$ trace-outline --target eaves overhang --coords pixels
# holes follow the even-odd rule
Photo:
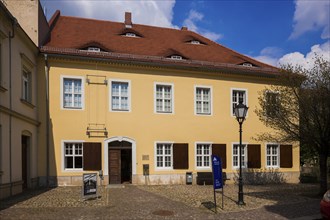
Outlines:
[[[91,52],[83,50],[68,48],[61,48],[46,46],[40,47],[41,54],[46,54],[50,57],[61,57],[71,59],[75,59],[95,61],[102,62],[109,62],[122,64],[141,65],[187,70],[209,72],[225,73],[266,78],[276,78],[280,74],[280,70],[276,68],[260,67],[249,67],[232,64],[220,63],[204,61],[192,60],[175,60],[163,57],[155,56],[148,56],[142,55],[128,54],[109,52]]]

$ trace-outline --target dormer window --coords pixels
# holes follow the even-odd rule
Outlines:
[[[243,63],[242,65],[246,67],[252,67],[254,66],[250,63]]]
[[[90,52],[99,52],[102,50],[100,48],[96,47],[89,47],[86,49]]]
[[[182,56],[176,55],[172,55],[171,54],[170,59],[177,60],[182,60],[183,59]]]
[[[196,40],[193,40],[189,43],[194,44],[198,45],[201,44],[200,41]]]
[[[124,36],[129,37],[137,37],[137,35],[136,34],[131,32],[128,32],[124,34],[126,35]]]

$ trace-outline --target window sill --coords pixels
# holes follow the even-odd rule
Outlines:
[[[157,167],[156,166],[155,171],[169,171],[173,170],[173,167]]]
[[[0,92],[6,92],[8,90],[6,88],[0,85]]]
[[[168,114],[167,115],[175,114],[172,112],[158,111],[154,112],[157,114],[166,114],[164,115]]]
[[[63,172],[82,172],[85,170],[81,169],[75,168],[77,169],[72,168],[74,169],[64,169]]]
[[[24,99],[21,99],[21,102],[31,108],[34,109],[35,107],[32,103]]]
[[[84,109],[80,107],[81,108],[75,107],[62,107],[61,111],[62,110],[78,110],[79,111]]]
[[[196,113],[197,116],[212,116],[212,114],[210,113]]]
[[[207,171],[211,170],[211,167],[196,167],[196,170],[203,171]]]
[[[130,112],[130,109],[111,109],[111,112]]]

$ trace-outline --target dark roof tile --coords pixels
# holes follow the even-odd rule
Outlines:
[[[63,16],[57,11],[51,20],[52,29],[50,38],[43,50],[45,53],[45,48],[58,48],[58,51],[65,51],[65,49],[81,49],[88,46],[95,46],[99,45],[101,49],[114,53],[135,55],[149,57],[167,57],[173,55],[180,55],[188,60],[208,62],[223,64],[239,65],[246,62],[250,63],[257,67],[272,69],[277,72],[277,68],[271,66],[260,62],[238,53],[206,38],[192,31],[158,27],[136,24],[132,24],[132,28],[125,28],[125,23],[98,20],[82,18]],[[127,32],[131,32],[136,34],[141,37],[126,37],[121,35]],[[192,40],[197,40],[201,42],[201,46],[189,43]]]

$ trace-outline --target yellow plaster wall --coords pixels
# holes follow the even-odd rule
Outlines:
[[[62,140],[77,140],[102,143],[102,153],[105,138],[88,138],[86,131],[87,123],[105,123],[109,133],[108,137],[123,136],[136,140],[136,175],[142,175],[142,164],[150,163],[150,174],[183,174],[187,171],[197,172],[195,165],[195,146],[196,142],[222,143],[227,145],[227,172],[236,172],[232,168],[232,143],[239,141],[239,132],[238,122],[230,115],[231,95],[231,88],[247,89],[249,111],[248,116],[243,125],[243,142],[249,144],[258,143],[252,139],[258,132],[269,131],[258,119],[254,111],[258,104],[258,92],[265,88],[267,83],[258,78],[249,78],[245,76],[235,77],[228,74],[213,73],[211,74],[155,68],[147,68],[127,66],[117,66],[106,64],[85,63],[76,61],[72,63],[68,61],[51,59],[50,64],[50,106],[51,128],[51,176],[70,176],[81,175],[81,172],[70,172],[62,170]],[[110,85],[89,85],[84,82],[85,101],[83,110],[65,110],[61,108],[61,76],[81,76],[86,80],[87,75],[95,75],[104,76],[108,80],[114,79],[131,80],[131,112],[110,112],[109,107],[109,91]],[[189,143],[189,170],[155,171],[154,150],[156,141],[170,141],[174,143]],[[154,113],[154,82],[165,83],[170,83],[174,85],[174,114],[162,114]],[[200,116],[194,114],[194,85],[212,86],[212,103],[213,107],[211,116]],[[299,148],[294,146],[293,155],[293,169],[279,169],[280,171],[299,172]],[[265,143],[260,143],[261,147],[261,167],[265,169]],[[142,155],[149,155],[149,161],[142,161]],[[104,164],[104,159],[102,155],[102,167]]]

